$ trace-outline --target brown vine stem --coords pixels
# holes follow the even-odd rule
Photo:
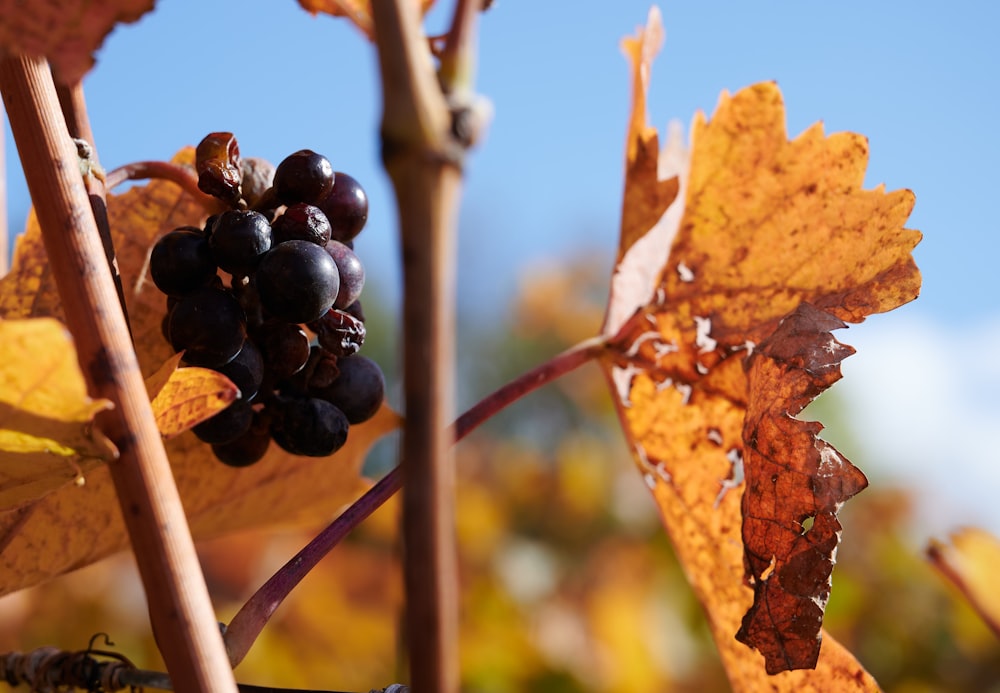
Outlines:
[[[246,602],[228,625],[224,637],[231,664],[235,668],[243,659],[273,614],[296,586],[340,541],[403,486],[401,469],[397,467],[373,486],[313,539],[259,588]],[[456,443],[497,412],[531,392],[599,356],[605,349],[605,339],[600,337],[584,341],[511,381],[481,400],[457,419],[451,429],[451,437]]]
[[[374,0],[371,4],[383,92],[382,141],[383,162],[395,189],[400,226],[403,266],[403,319],[405,414],[401,467],[405,485],[402,511],[406,610],[406,636],[412,689],[417,693],[454,693],[458,690],[457,621],[457,562],[454,532],[454,472],[448,423],[453,413],[455,220],[461,185],[461,157],[464,152],[451,135],[451,114],[434,69],[417,4],[408,0]],[[468,3],[459,2],[457,12]]]
[[[0,87],[29,188],[37,212],[48,257],[89,392],[112,401],[116,407],[97,421],[118,448],[120,457],[108,465],[148,599],[151,621],[163,657],[179,691],[237,691],[183,510],[153,415],[81,175],[76,149],[69,136],[46,60],[38,58],[6,55],[0,62]]]

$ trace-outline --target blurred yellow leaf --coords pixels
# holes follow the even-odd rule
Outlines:
[[[293,457],[273,444],[263,459],[249,468],[233,469],[215,460],[209,447],[188,433],[166,441],[167,451],[194,536],[203,539],[237,529],[330,520],[342,506],[363,492],[369,484],[358,475],[362,462],[374,441],[398,425],[398,416],[385,406],[371,421],[351,427],[347,445],[330,458]],[[85,487],[66,486],[19,510],[0,515],[0,595],[89,564],[127,546],[127,538],[107,469],[99,468],[88,475]],[[168,181],[156,180],[117,196],[109,196],[108,213],[138,357],[144,377],[151,378],[175,355],[160,332],[167,301],[146,275],[147,259],[153,243],[163,234],[182,225],[202,225],[208,213],[199,202]],[[57,294],[48,268],[36,221],[31,217],[25,234],[18,239],[10,274],[0,281],[0,316],[61,315]],[[194,148],[179,151],[173,162],[193,167]],[[153,387],[162,382],[169,366],[152,380]]]
[[[839,361],[853,351],[832,339],[829,330],[914,299],[921,281],[910,254],[921,234],[902,228],[914,203],[910,191],[862,190],[868,150],[864,138],[847,132],[826,137],[818,125],[789,141],[780,91],[773,83],[758,84],[731,95],[724,93],[711,120],[698,113],[693,124],[690,155],[674,137],[655,162],[647,161],[650,129],[645,117],[645,83],[662,30],[655,8],[647,26],[625,44],[637,85],[628,137],[625,206],[620,247],[604,329],[610,349],[602,360],[627,438],[709,622],[732,685],[739,690],[872,690],[877,685],[851,655],[826,635],[820,650],[820,631],[840,529],[836,514],[842,502],[865,486],[864,476],[817,436],[822,426],[793,418],[803,406],[840,376]],[[680,194],[671,205],[663,180],[678,176]]]
[[[933,540],[926,551],[932,563],[950,582],[956,586],[992,630],[1000,637],[1000,594],[997,590],[997,580],[1000,575],[1000,539],[985,531],[975,528],[966,528],[951,534],[950,545]]]
[[[223,374],[211,369],[197,367],[177,368],[183,353],[178,353],[164,364],[161,369],[147,380],[147,389],[152,397],[152,407],[159,431],[167,439],[186,431],[229,406],[239,395],[239,389]]]
[[[0,320],[0,509],[6,510],[20,506],[74,480],[81,484],[88,473],[100,464],[117,456],[115,448],[94,425],[94,415],[111,407],[108,400],[93,400],[88,396],[70,336],[59,322],[53,319]]]
[[[105,0],[101,2],[82,0],[57,0],[40,3],[28,3],[18,0],[0,0],[0,52],[21,53],[48,58],[58,78],[66,84],[74,84],[94,65],[94,52],[100,47],[108,33],[120,22],[130,23],[136,21],[154,7],[154,0]]]

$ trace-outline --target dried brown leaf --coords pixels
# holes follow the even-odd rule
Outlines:
[[[902,228],[914,202],[910,191],[862,190],[867,154],[865,139],[846,132],[825,137],[819,125],[789,141],[781,96],[775,84],[763,83],[721,98],[712,120],[696,115],[689,158],[676,146],[659,154],[656,177],[633,173],[655,169],[643,156],[645,99],[634,96],[626,164],[626,185],[653,188],[647,193],[626,191],[626,205],[657,197],[666,170],[679,175],[679,198],[655,219],[653,203],[642,213],[624,213],[621,242],[604,331],[611,348],[603,363],[635,459],[655,497],[679,557],[706,612],[731,683],[739,690],[872,690],[878,686],[850,654],[827,636],[816,661],[820,619],[812,618],[805,633],[797,622],[766,622],[759,602],[741,636],[766,655],[766,660],[734,639],[754,601],[753,580],[765,601],[783,584],[790,615],[806,601],[825,603],[836,541],[818,541],[836,535],[829,499],[849,495],[864,486],[862,474],[845,462],[826,480],[816,461],[832,460],[835,453],[815,436],[821,427],[792,418],[805,403],[836,379],[837,363],[849,351],[824,333],[842,320],[857,322],[872,313],[889,310],[917,296],[921,279],[910,254],[921,234]],[[774,475],[760,466],[763,451],[774,451],[784,485],[798,464],[819,471],[801,481],[818,489],[813,496],[770,495],[761,486]],[[827,347],[833,349],[815,373],[797,371],[776,357],[800,358]],[[775,528],[763,532],[751,519],[745,530],[742,508],[774,520]],[[629,51],[635,73],[649,50],[639,46]],[[636,41],[658,36],[658,16],[651,14],[650,25]],[[809,347],[803,315],[812,319],[811,337],[820,343]],[[766,590],[760,587],[777,569],[785,572]],[[801,538],[803,520],[815,515],[812,529]],[[744,464],[755,487],[744,484]],[[793,639],[812,644],[795,651]],[[766,352],[748,362],[747,357],[764,347]],[[773,678],[767,672],[794,670]]]

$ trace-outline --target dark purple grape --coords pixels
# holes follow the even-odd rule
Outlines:
[[[253,271],[262,255],[271,248],[271,228],[266,218],[260,213],[250,210],[229,210],[222,213],[215,222],[209,235],[208,241],[213,257],[220,268],[233,275],[247,275]]]
[[[284,204],[292,204],[299,202],[314,204],[328,194],[334,185],[334,172],[328,158],[308,149],[304,149],[287,156],[277,167],[274,174],[274,188],[277,196]]]
[[[356,254],[344,244],[338,241],[332,240],[324,247],[336,264],[340,280],[340,288],[334,304],[335,308],[345,308],[357,300],[363,289],[365,278],[365,273],[363,265]]]
[[[263,357],[265,367],[269,374],[278,380],[286,378],[301,370],[305,366],[310,354],[309,338],[299,325],[273,319],[265,322],[253,332],[253,338]]]
[[[366,193],[358,181],[346,173],[336,172],[334,178],[334,184],[329,193],[315,204],[323,210],[331,225],[331,238],[345,243],[357,236],[365,226],[368,214],[368,201]]]
[[[237,467],[246,467],[260,460],[266,453],[270,445],[271,437],[268,425],[258,413],[254,412],[252,421],[248,430],[243,434],[235,439],[225,443],[212,444],[212,451],[217,459],[228,466]]]
[[[272,225],[272,237],[275,244],[291,240],[305,240],[324,247],[330,239],[331,229],[330,224],[325,215],[318,207],[305,203],[297,203],[287,207],[284,213],[277,217]]]
[[[309,393],[335,405],[343,412],[351,424],[357,424],[370,419],[378,410],[384,398],[385,386],[384,376],[379,366],[372,360],[362,355],[355,355],[350,357],[338,359],[339,376],[328,386],[320,387],[318,382],[314,388],[310,381]]]
[[[169,340],[175,351],[185,350],[184,360],[189,364],[213,368],[222,366],[234,358],[242,348],[246,334],[244,313],[238,302],[229,291],[216,288],[201,288],[181,298],[171,310],[168,327]]]
[[[260,352],[251,340],[246,340],[238,355],[226,364],[215,369],[227,377],[240,391],[241,399],[249,402],[255,397],[262,382],[264,374],[263,360]]]
[[[363,345],[366,334],[366,329],[363,322],[344,311],[333,308],[318,320],[309,323],[308,327],[316,333],[321,347],[338,357],[346,357],[357,353]]]
[[[238,438],[249,430],[253,417],[253,410],[249,402],[242,400],[237,400],[210,418],[194,426],[192,430],[197,437],[204,442],[212,444],[219,444],[229,442]]]
[[[324,248],[308,242],[295,240],[279,244],[262,257],[253,278],[262,306],[273,316],[291,323],[305,323],[316,319],[324,314],[332,305],[338,294],[340,282],[336,263]]]
[[[319,346],[313,345],[310,349],[307,362],[299,371],[280,381],[278,387],[283,395],[298,397],[304,397],[308,394],[310,382],[315,381],[329,385],[340,374],[337,365],[337,357]]]
[[[349,427],[349,423],[345,415],[335,406],[323,400],[314,398],[288,398],[279,401],[278,407],[271,424],[271,434],[275,442],[286,451],[296,455],[319,457],[331,455],[338,450],[346,443]]]
[[[172,296],[181,296],[208,284],[216,274],[216,265],[212,257],[209,246],[202,231],[194,227],[181,227],[164,235],[154,245],[150,255],[149,272],[154,283],[162,293]]]

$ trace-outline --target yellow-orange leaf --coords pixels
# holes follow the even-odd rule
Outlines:
[[[17,0],[0,0],[0,51],[47,57],[58,78],[68,85],[82,78],[94,63],[93,53],[100,47],[108,33],[120,22],[134,22],[153,8],[154,0],[106,0],[99,2],[80,0],[62,0],[28,3]]]
[[[260,527],[327,520],[369,486],[358,473],[371,444],[398,425],[398,416],[385,406],[371,421],[351,427],[346,446],[331,457],[318,459],[293,456],[272,445],[265,457],[249,468],[233,469],[215,460],[209,447],[187,432],[166,441],[167,452],[195,538],[205,538],[246,527]],[[0,595],[88,564],[127,546],[127,537],[106,467],[100,467],[88,475],[85,487],[67,486],[13,512],[0,514]],[[160,332],[167,302],[146,275],[148,254],[157,237],[181,225],[202,224],[208,213],[196,200],[169,181],[156,180],[108,199],[108,213],[140,366],[152,388],[163,387],[171,367],[163,364],[175,356]],[[18,239],[10,274],[0,281],[0,316],[60,315],[57,293],[48,269],[37,223],[32,218],[24,235]],[[174,159],[175,164],[193,166],[194,148],[185,148]]]
[[[817,436],[821,425],[792,419],[806,403],[839,377],[839,360],[851,351],[830,338],[829,329],[897,306],[916,297],[921,279],[910,254],[921,234],[902,228],[914,203],[910,191],[862,190],[868,150],[864,138],[846,132],[825,137],[818,124],[791,141],[786,134],[782,96],[774,83],[758,84],[730,96],[724,92],[712,120],[696,115],[689,154],[675,141],[651,164],[645,145],[651,139],[645,119],[645,79],[660,34],[658,13],[653,11],[648,25],[626,44],[637,86],[628,136],[625,204],[639,204],[639,210],[623,210],[619,255],[603,332],[610,348],[602,361],[627,437],[695,591],[704,606],[730,680],[740,690],[872,690],[877,685],[850,654],[826,635],[820,650],[820,627],[839,530],[835,515],[841,501],[864,486],[864,476]],[[680,195],[663,211],[665,180],[678,175]],[[782,611],[769,612],[770,598],[780,593]],[[766,658],[735,639],[737,633]]]
[[[928,549],[928,556],[933,564],[950,582],[954,584],[994,632],[1000,638],[1000,594],[997,590],[997,577],[1000,573],[1000,539],[985,531],[975,528],[966,528],[951,534],[950,545],[933,540]]]
[[[30,319],[26,320],[0,320],[0,511],[20,506],[74,480],[82,484],[91,471],[103,462],[114,458],[118,452],[93,424],[94,415],[112,406],[108,400],[94,400],[89,397],[70,337],[63,326],[54,319]]]
[[[167,439],[186,431],[229,406],[239,395],[239,389],[224,375],[215,370],[196,367],[178,368],[183,353],[179,353],[166,362],[161,369],[147,380],[147,390],[152,397],[152,407],[159,431]]]
[[[358,27],[370,40],[374,40],[374,29],[371,8],[371,0],[298,0],[301,7],[314,15],[321,13],[339,17],[345,17]],[[416,0],[422,13],[426,13],[434,4],[434,0]]]

